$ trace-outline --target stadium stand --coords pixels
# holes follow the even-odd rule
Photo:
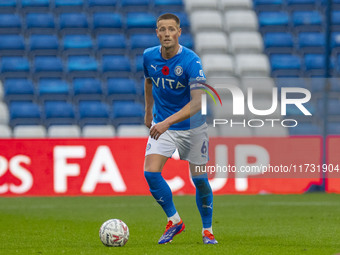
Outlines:
[[[324,7],[325,1],[316,0],[141,0],[9,0],[0,2],[0,77],[2,84],[0,90],[0,123],[11,127],[9,136],[18,134],[14,131],[15,126],[32,124],[41,125],[48,129],[46,135],[50,135],[49,126],[55,123],[78,125],[76,136],[96,135],[95,127],[107,129],[107,135],[118,135],[119,124],[143,124],[143,77],[142,54],[145,48],[160,44],[154,32],[156,19],[159,14],[170,11],[180,16],[182,29],[181,44],[195,50],[201,58],[208,80],[214,77],[233,77],[235,83],[244,91],[253,87],[254,93],[268,95],[274,86],[280,87],[280,78],[289,77],[306,77],[306,82],[300,86],[310,88],[314,96],[311,103],[317,114],[321,109],[318,102],[322,99],[324,87],[325,63],[324,51],[326,42],[324,27],[325,22]],[[335,77],[340,75],[340,1],[333,1],[331,48],[332,52],[331,71]],[[88,116],[81,109],[92,106],[97,107],[109,106],[101,124],[93,126],[86,132]],[[302,126],[300,131],[296,128],[289,129],[290,135],[303,134],[303,128],[310,134],[319,134],[322,126],[320,121],[325,117],[315,114],[312,125]],[[280,136],[287,135],[287,130],[281,129],[276,132],[269,128],[262,131],[245,130],[244,135],[264,136],[271,134]],[[56,104],[56,100],[62,100],[62,105],[67,107],[66,116],[57,116],[58,110],[48,108],[49,100]],[[337,132],[336,120],[334,110],[338,106],[331,99],[329,103],[331,120],[330,131]],[[339,85],[334,81],[330,87],[330,97],[336,101],[339,97]],[[241,135],[241,131],[230,130],[234,134],[226,134],[223,130],[224,135]],[[127,110],[136,106],[136,116]],[[93,101],[99,101],[101,106],[94,106]],[[222,134],[221,130],[210,133]],[[32,112],[22,109],[27,106]],[[213,107],[218,116],[219,110]]]

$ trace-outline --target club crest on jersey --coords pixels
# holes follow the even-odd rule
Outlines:
[[[180,66],[176,66],[175,69],[175,73],[177,76],[181,76],[183,73],[183,68]]]

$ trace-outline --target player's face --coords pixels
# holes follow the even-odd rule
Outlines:
[[[181,30],[177,24],[175,20],[169,19],[164,19],[166,20],[161,20],[158,22],[156,32],[161,44],[164,48],[170,48],[174,47],[179,44],[178,43],[178,39],[181,34]]]

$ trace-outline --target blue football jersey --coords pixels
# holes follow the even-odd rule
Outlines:
[[[182,109],[191,99],[190,92],[190,86],[194,85],[196,80],[199,83],[205,82],[206,78],[202,68],[201,60],[193,51],[185,47],[181,46],[177,54],[170,59],[166,60],[161,55],[161,46],[156,46],[145,50],[143,56],[144,73],[145,77],[151,79],[153,85],[152,92],[154,100],[153,113],[153,119],[155,123],[160,122]],[[170,130],[186,130],[200,126],[206,122],[205,116],[199,112],[188,119],[170,126]]]

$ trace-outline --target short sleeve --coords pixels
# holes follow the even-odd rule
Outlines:
[[[193,89],[203,87],[205,86],[203,85],[206,81],[206,77],[203,70],[201,61],[199,57],[197,56],[195,56],[191,61],[191,63],[189,63],[188,74],[190,88]]]

